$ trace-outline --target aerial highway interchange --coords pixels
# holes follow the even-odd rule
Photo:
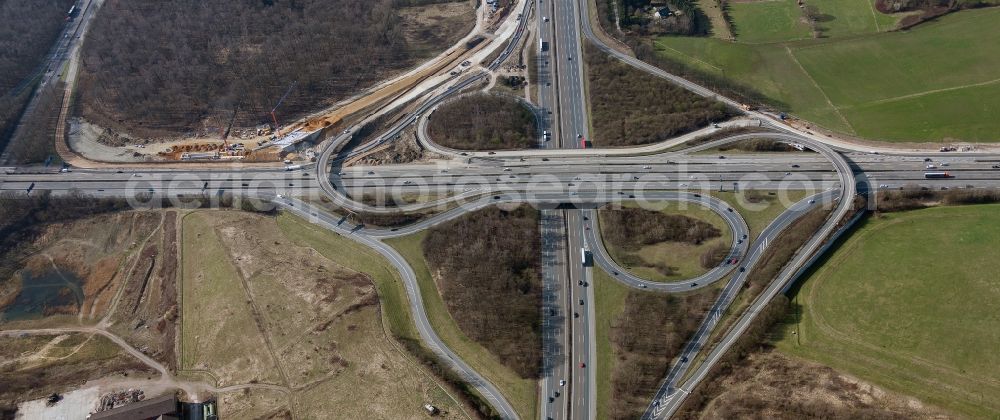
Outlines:
[[[788,284],[852,214],[856,196],[911,185],[939,188],[993,187],[1000,185],[999,154],[867,147],[794,129],[768,113],[741,110],[739,103],[623,53],[596,36],[584,1],[521,0],[510,18],[516,27],[507,39],[490,39],[502,52],[491,63],[475,63],[479,70],[470,77],[455,77],[416,96],[417,110],[365,145],[346,147],[358,125],[328,139],[316,163],[297,168],[189,165],[176,167],[135,164],[56,168],[38,166],[6,167],[0,175],[0,192],[35,194],[42,192],[131,198],[139,202],[154,197],[213,196],[225,194],[265,199],[318,225],[372,248],[389,260],[405,282],[410,310],[424,344],[482,395],[503,417],[513,419],[529,413],[517,413],[497,386],[472,368],[437,335],[426,314],[414,271],[400,254],[382,240],[412,234],[482,208],[502,203],[530,203],[542,209],[543,279],[543,368],[538,390],[540,419],[596,419],[596,351],[593,270],[603,270],[626,287],[661,293],[687,292],[723,282],[722,290],[702,324],[673,364],[646,412],[645,418],[669,418],[764,306]],[[591,137],[582,59],[584,41],[636,68],[704,96],[712,96],[742,113],[741,124],[759,127],[760,133],[730,135],[710,127],[702,131],[716,139],[690,147],[691,136],[635,148],[599,149],[582,147]],[[669,283],[651,281],[628,272],[611,258],[601,239],[596,209],[606,204],[639,200],[681,202],[706,208],[719,215],[731,229],[732,245],[727,258],[739,263],[720,265],[697,277]],[[509,56],[529,30],[548,43],[537,55],[539,130],[551,134],[551,140],[539,135],[539,148],[521,151],[467,152],[437,146],[423,128],[437,105],[487,77]],[[824,206],[832,210],[827,220],[780,273],[726,331],[717,331],[721,315],[728,309],[768,245],[783,229],[812,209]],[[808,191],[806,198],[792,204],[751,241],[743,215],[709,193],[747,189]],[[394,141],[402,130],[419,126],[420,143],[443,157],[432,163],[342,166],[344,161]],[[362,226],[345,217],[350,212],[389,214],[430,210],[436,213],[411,225],[390,229]],[[721,152],[718,147],[760,137],[801,147],[804,151],[783,153]],[[426,196],[425,201],[389,206],[360,201],[366,192]],[[953,175],[945,179],[926,179],[928,159]],[[52,65],[68,61],[71,38],[52,58]],[[341,210],[337,215],[315,203],[322,197]],[[713,332],[721,337],[716,347],[705,347]]]

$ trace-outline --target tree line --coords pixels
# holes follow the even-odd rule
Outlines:
[[[1000,5],[1000,0],[876,0],[874,6],[879,12],[887,14],[900,13],[906,13],[897,25],[896,30],[905,30],[922,23],[950,13],[962,10],[995,6]]]
[[[909,186],[899,190],[885,190],[879,191],[876,200],[876,211],[881,213],[914,210],[940,205],[988,204],[1000,202],[1000,189],[993,188],[985,189],[967,189],[935,190],[913,186]]]
[[[619,18],[619,23],[623,29],[639,35],[659,35],[666,34],[703,36],[709,34],[712,26],[709,19],[694,0],[674,0],[666,2],[666,6],[653,6],[652,0],[604,0],[600,6],[606,19],[611,20]],[[655,17],[654,13],[666,9],[672,12],[665,16]]]
[[[38,97],[36,105],[33,112],[27,113],[22,117],[21,128],[18,132],[18,136],[10,139],[7,150],[10,154],[10,163],[16,164],[39,163],[56,154],[55,147],[55,141],[65,141],[61,139],[55,139],[54,135],[57,128],[61,108],[64,95],[65,83],[60,81],[43,86],[37,93]]]
[[[604,239],[621,248],[634,251],[644,246],[665,242],[679,242],[695,245],[700,244],[706,240],[719,237],[721,233],[720,229],[711,224],[698,219],[683,215],[670,214],[638,208],[627,208],[613,210],[605,210],[601,212],[602,234]]]
[[[60,31],[65,26],[65,17],[74,0],[8,0],[0,2],[0,21],[5,22],[0,27],[0,95],[7,96],[11,90],[22,84],[36,70],[55,41]]]

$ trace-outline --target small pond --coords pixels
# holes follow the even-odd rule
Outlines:
[[[29,270],[25,269],[20,274],[22,285],[21,291],[11,304],[7,305],[0,314],[0,320],[11,321],[40,318],[48,314],[50,309],[71,306],[79,310],[84,298],[80,279],[73,273],[57,269],[47,270],[36,276]]]

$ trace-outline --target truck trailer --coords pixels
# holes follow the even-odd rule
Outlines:
[[[924,175],[926,179],[939,179],[950,178],[951,176],[949,172],[926,172]]]

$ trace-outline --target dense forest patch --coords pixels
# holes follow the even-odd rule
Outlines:
[[[434,113],[429,124],[430,135],[435,142],[444,146],[456,149],[471,150],[522,149],[531,147],[537,135],[537,124],[534,114],[520,102],[512,98],[486,94],[477,94],[460,98],[439,107]]]
[[[727,119],[731,112],[720,102],[696,95],[668,81],[646,73],[610,57],[588,43],[585,56],[587,67],[588,86],[594,133],[594,143],[603,146],[626,146],[653,143],[667,139],[681,133],[695,130],[712,122]]]
[[[471,6],[458,15],[420,20],[439,28],[441,45],[434,48],[408,41],[407,33],[419,32],[419,22],[405,20],[403,15],[417,13],[408,1],[378,0],[237,0],[225,2],[133,0],[107,0],[87,39],[82,54],[80,113],[96,123],[141,135],[202,134],[221,134],[230,126],[250,126],[271,121],[270,111],[288,91],[278,110],[281,121],[287,121],[349,97],[395,73],[401,72],[460,38],[472,27]],[[468,24],[452,25],[455,20]]]
[[[454,221],[431,229],[422,243],[424,254],[437,278],[438,285],[452,317],[464,333],[496,355],[503,363],[524,378],[537,378],[541,361],[541,298],[539,213],[525,205],[511,211],[506,211],[493,207],[472,213]]]

